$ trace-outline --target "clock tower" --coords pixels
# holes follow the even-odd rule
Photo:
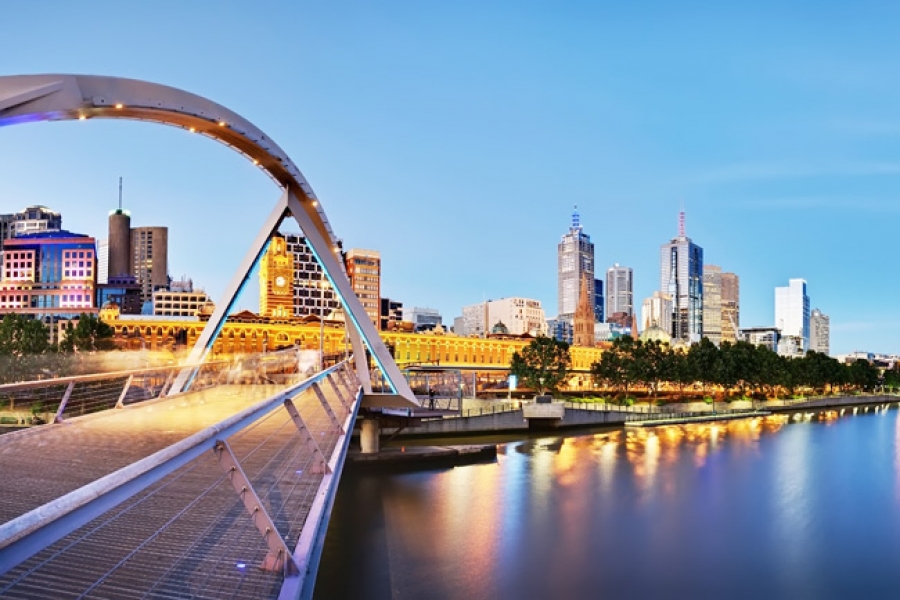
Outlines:
[[[268,317],[293,317],[293,255],[288,253],[285,238],[275,233],[271,239],[260,268],[260,315]]]

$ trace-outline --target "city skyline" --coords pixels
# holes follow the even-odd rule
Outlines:
[[[812,303],[831,317],[831,352],[900,352],[900,324],[885,300],[899,291],[878,260],[890,255],[898,174],[895,66],[886,58],[898,47],[891,31],[897,9],[857,4],[852,12],[828,3],[816,7],[820,18],[811,24],[801,8],[762,3],[749,10],[655,6],[648,18],[638,6],[601,9],[579,3],[557,11],[501,6],[412,7],[392,3],[348,11],[329,6],[286,7],[277,18],[255,11],[223,8],[215,17],[225,29],[253,29],[277,43],[290,68],[277,67],[201,25],[210,17],[198,7],[180,7],[177,23],[158,7],[131,7],[100,21],[63,2],[10,8],[0,30],[8,44],[23,47],[39,32],[51,41],[3,65],[2,73],[78,72],[137,77],[197,92],[248,116],[285,148],[306,175],[347,246],[380,249],[384,267],[382,295],[413,305],[438,307],[448,323],[463,306],[485,299],[515,296],[539,299],[554,316],[555,245],[576,203],[586,232],[592,235],[598,273],[617,262],[633,267],[635,304],[657,289],[658,243],[670,237],[682,199],[689,215],[689,233],[704,249],[706,259],[741,276],[741,326],[773,325],[772,289],[793,278],[804,278],[812,291]],[[199,136],[132,123],[92,122],[0,128],[0,144],[14,149],[1,166],[3,213],[42,203],[64,214],[64,228],[102,238],[107,212],[116,206],[118,176],[125,176],[124,204],[137,226],[164,225],[170,227],[170,275],[188,274],[216,300],[279,191],[249,163]],[[850,298],[836,282],[834,273],[859,269],[861,288]],[[110,52],[82,42],[84,31],[102,31]],[[240,304],[253,308],[256,294],[248,288]]]

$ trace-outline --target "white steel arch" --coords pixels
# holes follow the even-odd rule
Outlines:
[[[364,342],[395,393],[415,402],[414,396],[351,287],[337,249],[335,237],[322,207],[305,178],[282,149],[253,124],[236,113],[203,97],[171,87],[143,81],[116,77],[50,74],[34,75],[0,76],[0,126],[39,121],[82,120],[105,118],[140,120],[174,126],[205,135],[232,147],[261,168],[283,189],[283,193],[229,285],[225,294],[192,351],[189,363],[201,360],[214,340],[252,269],[264,252],[270,236],[288,214],[294,217],[322,265],[324,272],[346,308],[354,327],[347,327],[353,346],[358,376],[365,391],[371,392]],[[175,390],[182,388],[188,382],[180,381]]]

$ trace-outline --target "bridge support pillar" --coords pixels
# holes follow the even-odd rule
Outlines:
[[[361,431],[360,435],[361,451],[364,454],[369,454],[378,453],[380,449],[380,425],[378,419],[372,418],[364,418],[361,422]]]

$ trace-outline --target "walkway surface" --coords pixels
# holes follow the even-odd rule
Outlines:
[[[0,597],[25,599],[82,597],[89,598],[264,598],[278,596],[283,574],[259,569],[268,548],[212,452],[208,452],[0,577]],[[272,385],[232,385],[145,403],[0,436],[0,522],[6,522],[216,424],[280,391]],[[313,472],[313,452],[300,436],[285,408],[279,408],[227,440],[275,523],[278,534],[294,547],[323,476]],[[307,390],[293,400],[324,456],[330,456],[340,434],[313,390]],[[327,403],[342,423],[347,412],[328,385],[322,387]]]

